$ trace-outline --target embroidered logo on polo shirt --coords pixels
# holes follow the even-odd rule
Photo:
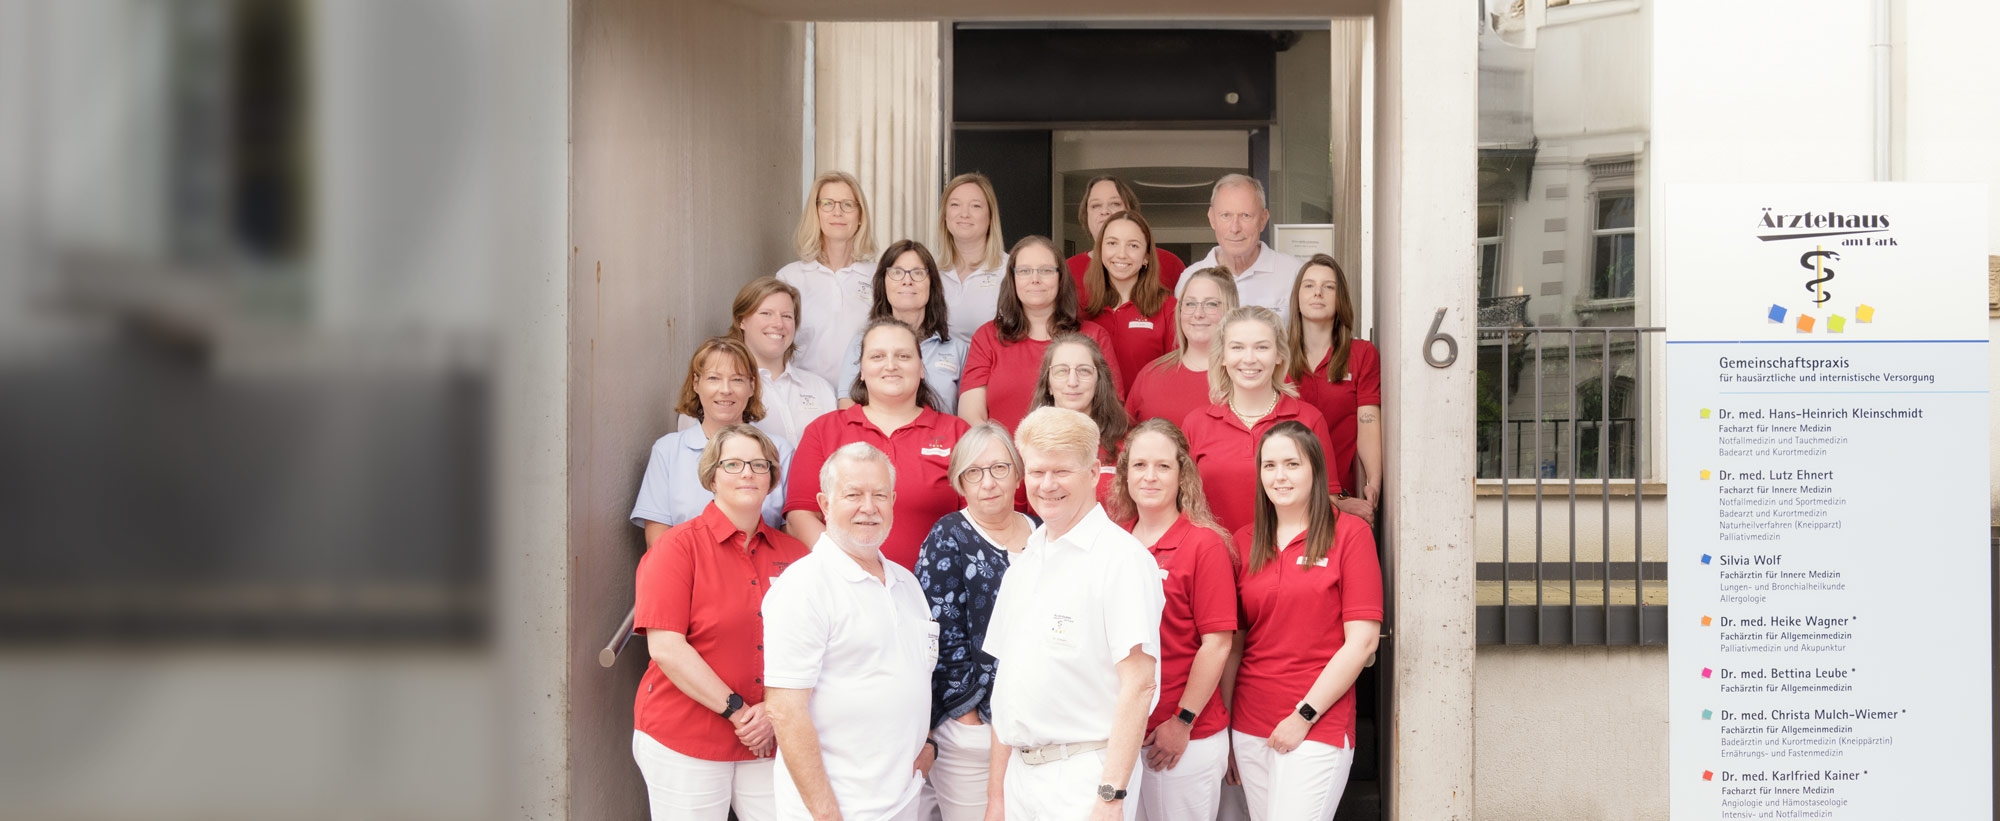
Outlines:
[[[800,393],[799,397],[801,404],[807,409],[816,409],[817,405],[817,401],[816,397],[809,393]]]

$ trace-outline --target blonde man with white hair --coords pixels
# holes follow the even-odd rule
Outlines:
[[[1139,754],[1146,721],[1156,700],[1159,623],[1165,600],[1157,563],[1137,539],[1111,521],[1096,500],[1099,442],[1097,426],[1084,413],[1050,406],[1032,411],[1017,427],[1015,435],[1030,503],[1043,521],[1003,579],[982,649],[999,661],[992,699],[993,749],[987,802],[1003,807],[1007,819],[1133,820],[1138,812]]]
[[[1253,177],[1241,174],[1228,174],[1220,178],[1213,188],[1207,216],[1218,246],[1201,261],[1189,266],[1190,271],[1210,267],[1222,267],[1234,275],[1241,306],[1257,305],[1269,308],[1282,317],[1288,316],[1292,286],[1303,265],[1302,260],[1272,248],[1260,238],[1270,219],[1263,184]],[[1182,288],[1176,288],[1177,298]]]
[[[779,818],[788,821],[828,818],[917,821],[917,795],[936,753],[927,742],[931,675],[938,653],[938,626],[930,617],[928,602],[910,570],[883,558],[879,548],[891,530],[895,497],[894,468],[885,454],[866,443],[851,443],[836,450],[821,467],[818,500],[827,524],[812,552],[775,579],[763,601],[766,704],[779,746],[772,785]]]

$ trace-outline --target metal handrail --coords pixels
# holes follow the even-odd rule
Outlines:
[[[609,668],[614,666],[618,657],[633,635],[636,613],[636,605],[624,617],[621,624],[606,645],[599,652],[599,662],[602,667]]]

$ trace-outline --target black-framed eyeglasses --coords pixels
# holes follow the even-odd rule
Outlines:
[[[830,213],[852,213],[858,209],[858,202],[854,200],[838,200],[821,198],[817,200],[817,206],[820,211]]]
[[[929,275],[927,270],[923,268],[906,268],[891,267],[886,269],[885,276],[889,281],[898,282],[910,281],[919,282],[927,281]]]
[[[769,474],[775,469],[775,465],[771,461],[762,459],[752,460],[728,459],[718,462],[717,466],[721,471],[731,474],[741,474],[747,467],[753,474],[762,475]]]
[[[960,480],[963,485],[973,485],[978,483],[983,475],[989,475],[997,482],[1004,482],[1011,476],[1013,464],[1005,462],[999,462],[984,467],[976,466],[966,468],[960,474]]]

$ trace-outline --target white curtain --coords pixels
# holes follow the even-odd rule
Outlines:
[[[871,207],[877,249],[899,239],[912,238],[933,246],[942,157],[939,39],[939,22],[839,23],[815,24],[815,173],[843,169],[859,178]]]

